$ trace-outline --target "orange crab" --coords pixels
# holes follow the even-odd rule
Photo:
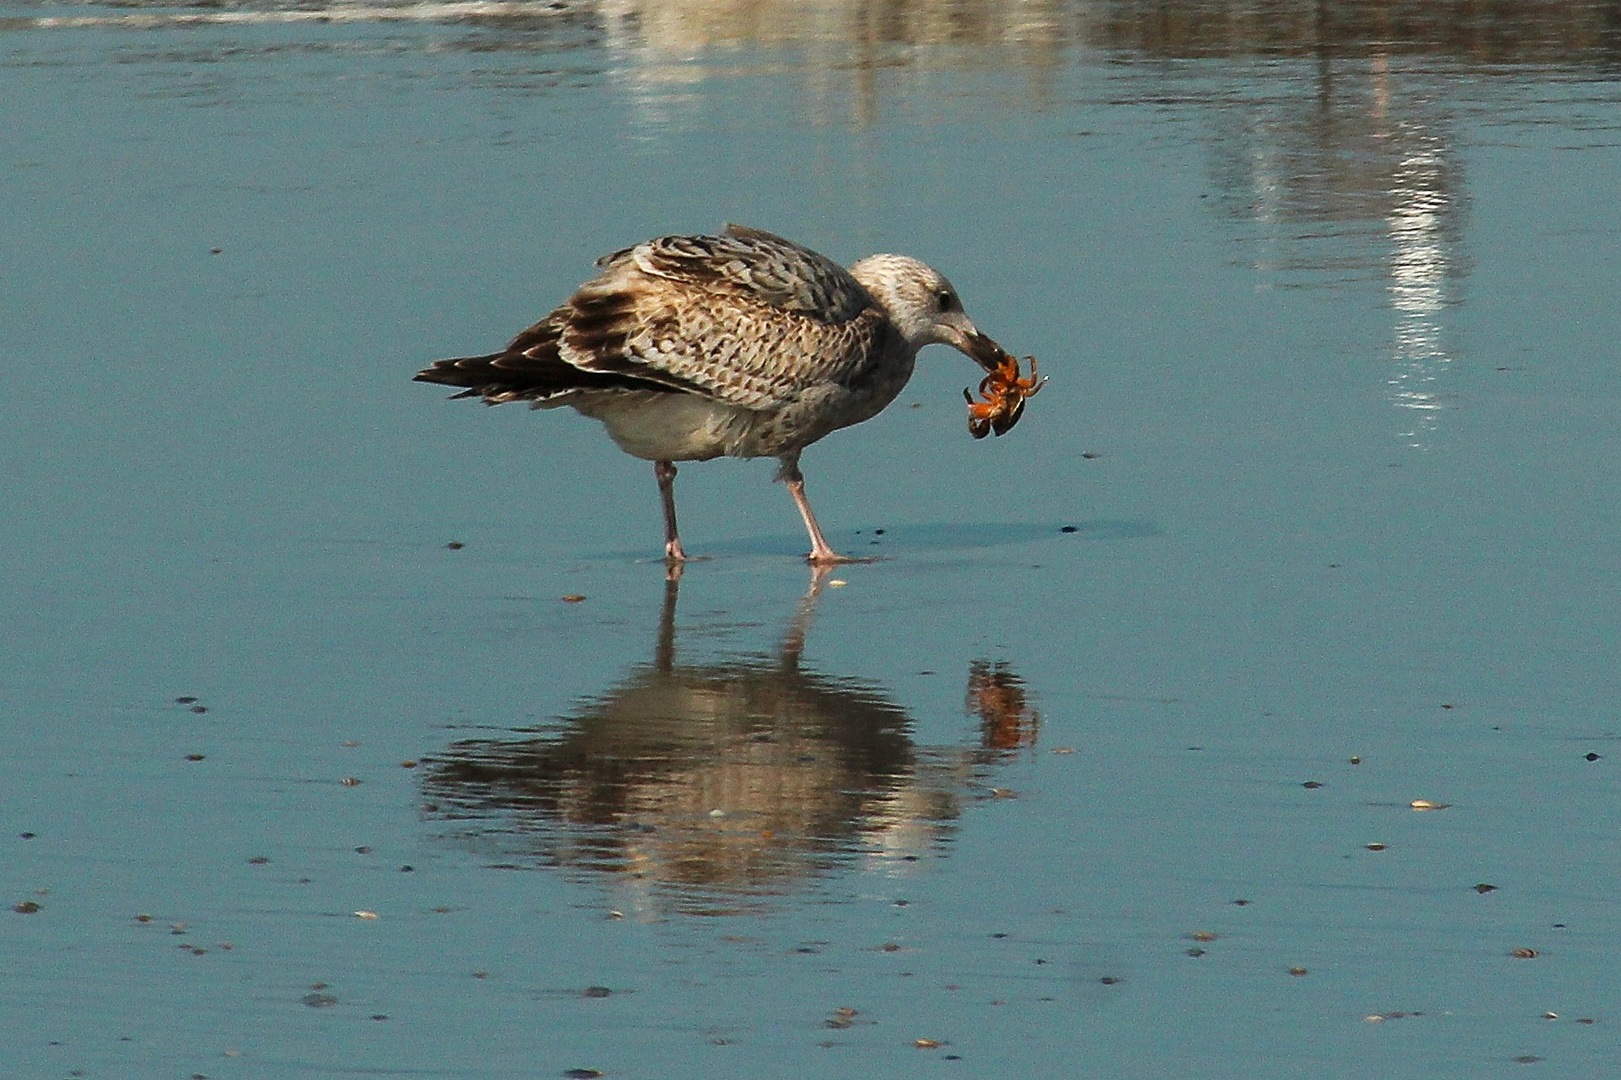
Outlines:
[[[1022,378],[1019,360],[1004,352],[995,369],[980,382],[979,392],[985,400],[977,402],[967,388],[963,392],[969,406],[969,429],[974,439],[981,439],[993,431],[998,436],[1005,434],[1017,423],[1023,412],[1025,399],[1039,392],[1047,379],[1038,376],[1035,356],[1027,357],[1030,367],[1030,378]]]

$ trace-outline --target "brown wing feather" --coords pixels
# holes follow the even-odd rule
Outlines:
[[[724,236],[660,237],[609,258],[599,276],[581,287],[559,312],[562,328],[560,358],[578,368],[664,383],[748,409],[772,409],[790,402],[807,389],[833,381],[853,381],[894,342],[885,314],[861,285],[831,260],[771,234],[731,225]]]
[[[827,257],[768,232],[730,224],[719,236],[667,236],[654,239],[620,254],[634,260],[645,273],[722,294],[738,297],[832,324],[847,322],[872,305],[872,298],[846,269]]]
[[[788,404],[808,389],[834,381],[855,385],[885,353],[902,346],[883,312],[849,272],[823,256],[769,233],[730,225],[723,236],[664,236],[599,259],[601,272],[548,317],[517,336],[503,353],[440,361],[417,375],[418,380],[465,387],[491,404],[514,400],[543,401],[574,390],[616,387],[683,391],[751,409],[772,409]]]

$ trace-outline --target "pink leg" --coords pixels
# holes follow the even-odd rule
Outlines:
[[[673,481],[678,472],[672,461],[659,460],[654,465],[662,502],[665,525],[666,541],[665,548],[667,563],[678,564],[687,559],[679,539],[673,490]]]
[[[812,550],[807,558],[813,564],[822,565],[844,563],[857,561],[838,554],[832,550],[818,524],[804,492],[804,479],[795,462],[791,464],[784,461],[781,477],[787,486],[802,517],[812,543]]]

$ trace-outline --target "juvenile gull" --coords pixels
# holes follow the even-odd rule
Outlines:
[[[527,400],[533,409],[569,406],[602,422],[622,451],[653,462],[663,504],[667,559],[674,564],[687,559],[678,535],[673,492],[676,461],[773,456],[809,532],[815,565],[849,561],[830,548],[806,499],[799,461],[802,449],[831,432],[873,418],[897,396],[912,374],[917,351],[930,343],[950,344],[992,372],[1005,353],[966,316],[955,290],[942,275],[916,259],[892,254],[871,255],[848,269],[815,252],[766,232],[729,224],[720,236],[663,236],[599,259],[601,273],[497,354],[440,360],[414,376],[419,381],[467,388],[453,397],[481,397],[488,405]]]

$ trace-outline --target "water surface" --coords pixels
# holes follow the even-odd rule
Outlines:
[[[878,4],[10,4],[0,11],[0,212],[8,223],[0,343],[10,381],[0,432],[4,840],[6,1076],[622,1076],[1166,1076],[1601,1076],[1612,1057],[1618,834],[1615,282],[1621,269],[1621,15],[1614,4]],[[951,276],[976,322],[1053,379],[1007,438],[971,441],[959,397],[973,366],[932,349],[895,407],[806,453],[810,492],[836,546],[882,558],[813,581],[791,505],[764,462],[683,467],[678,487],[688,548],[712,558],[665,582],[652,472],[582,418],[450,403],[409,377],[431,359],[494,348],[562,298],[602,254],[659,232],[712,230],[729,219],[784,233],[848,262],[880,249],[923,256]]]

